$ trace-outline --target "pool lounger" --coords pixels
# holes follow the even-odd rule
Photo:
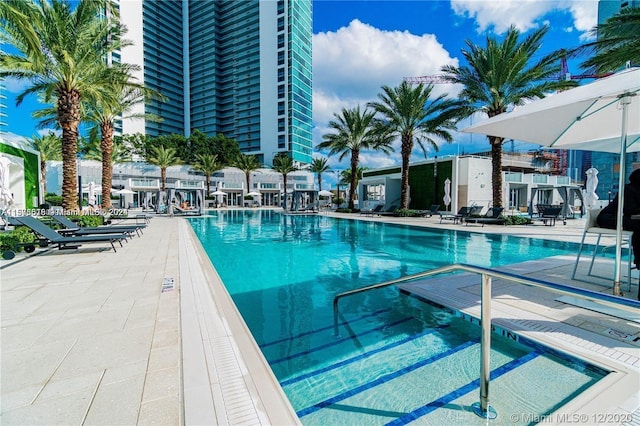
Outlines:
[[[70,237],[61,235],[57,232],[36,218],[31,216],[14,217],[18,221],[43,237],[51,243],[57,244],[59,250],[78,248],[82,243],[109,242],[115,253],[116,250],[114,243],[119,242],[122,248],[122,240],[128,238],[128,235],[123,233],[108,235],[104,234],[98,235],[74,236]]]

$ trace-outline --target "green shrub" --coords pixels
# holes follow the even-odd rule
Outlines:
[[[508,225],[524,225],[532,223],[529,217],[516,215],[512,215],[510,216],[506,216],[505,219],[505,224]]]
[[[22,251],[24,247],[16,247],[17,244],[30,243],[36,242],[35,236],[28,227],[24,226],[18,226],[14,229],[0,234],[0,251],[11,250],[18,251]]]
[[[62,196],[50,193],[46,193],[48,194],[45,197],[45,201],[49,204],[53,206],[62,206]]]
[[[352,210],[348,208],[339,208],[335,211],[338,213],[352,213]]]
[[[68,218],[73,221],[78,223],[79,227],[94,227],[99,226],[104,224],[104,217],[101,215],[69,215]]]
[[[410,209],[398,209],[394,211],[394,216],[401,217],[416,217],[420,215],[417,211]]]

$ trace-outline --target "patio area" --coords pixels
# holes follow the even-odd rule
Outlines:
[[[3,424],[297,424],[297,418],[187,222],[180,218],[154,217],[142,237],[133,239],[116,253],[88,247],[72,252],[48,250],[29,257],[17,257],[12,263],[2,262],[2,335],[1,390]],[[495,280],[493,310],[496,323],[616,371],[605,383],[607,393],[588,392],[563,408],[569,412],[634,414],[636,423],[640,417],[640,322],[586,309],[536,289]],[[468,232],[486,232],[579,242],[585,219],[568,220],[566,225],[488,226],[482,227],[439,223],[438,218],[400,218],[321,213],[356,219],[455,229]],[[575,258],[566,256],[513,265],[503,269],[513,273],[602,292],[611,293],[611,280],[578,274],[579,281],[570,280]],[[479,277],[467,276],[461,280],[433,279],[431,284],[413,285],[411,291],[475,316],[478,312]],[[597,274],[612,277],[612,259],[598,258]],[[623,282],[625,297],[637,298],[638,275],[634,270],[631,292]],[[590,256],[584,256],[579,271],[586,271]],[[447,281],[447,287],[435,285],[439,281]]]

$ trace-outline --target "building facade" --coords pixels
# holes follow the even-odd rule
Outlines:
[[[142,133],[152,136],[176,133],[188,136],[195,128],[209,135],[223,134],[238,141],[242,152],[255,155],[265,164],[270,165],[275,154],[285,152],[301,164],[311,163],[312,145],[312,0],[219,0],[144,0],[137,2],[120,0],[119,6],[122,21],[129,29],[127,37],[135,43],[121,52],[122,62],[140,65],[141,71],[136,77],[146,85],[168,97],[166,102],[148,100],[143,111],[163,118],[162,122],[123,121],[123,133]]]
[[[230,207],[241,207],[246,205],[248,200],[262,206],[281,206],[285,194],[291,194],[296,191],[315,191],[314,174],[304,170],[293,172],[287,175],[287,185],[285,189],[282,175],[271,169],[262,168],[251,172],[248,187],[245,172],[232,167],[228,167],[214,173],[210,178],[210,190],[213,194],[209,195],[204,207],[211,207],[217,203],[222,203]],[[131,207],[150,207],[158,204],[158,194],[162,187],[160,167],[142,162],[114,163],[112,186],[127,191],[121,196],[122,202],[114,202],[114,206]],[[206,177],[200,172],[187,165],[178,165],[167,168],[166,188],[177,193],[184,193],[188,199],[193,191],[206,191]],[[89,200],[89,185],[101,186],[102,162],[91,160],[78,160],[78,177],[83,190],[83,198]],[[62,161],[47,161],[47,192],[60,193],[62,184]],[[101,204],[100,194],[97,194],[97,204]]]
[[[590,163],[584,165],[584,170],[593,167],[598,169],[599,189],[600,199],[610,200],[619,192],[619,154],[606,153],[600,152],[593,152],[590,159]],[[598,26],[604,23],[610,18],[625,8],[634,7],[640,7],[640,0],[599,0],[598,5]],[[640,153],[628,153],[626,159],[626,172],[627,176],[634,170],[640,166]]]
[[[482,206],[484,214],[492,205],[492,173],[491,158],[477,155],[463,155],[430,159],[410,164],[409,183],[410,200],[409,209],[429,210],[432,205],[440,204],[440,210],[456,212],[460,207],[471,206]],[[570,177],[550,173],[552,165],[542,166],[539,158],[534,155],[503,157],[503,206],[507,214],[531,213],[537,204],[565,204],[577,209],[582,206],[582,195],[579,187],[572,184]],[[383,210],[396,209],[400,206],[401,186],[401,168],[396,166],[365,171],[358,187],[359,208],[369,210],[380,204],[384,205]],[[449,198],[444,197],[448,191]]]

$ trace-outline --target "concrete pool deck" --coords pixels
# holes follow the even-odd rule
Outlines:
[[[97,244],[71,252],[48,250],[12,262],[1,261],[1,417],[2,424],[296,424],[298,420],[188,224],[180,218],[154,217],[141,238],[135,237],[114,253]],[[590,393],[589,413],[635,413],[636,422],[640,421],[640,346],[633,343],[633,336],[640,337],[640,325],[555,301],[555,297],[496,281],[495,311],[497,320],[517,326],[516,330],[553,345],[563,344],[586,359],[614,368],[620,372],[606,383],[608,395],[598,399]],[[579,242],[585,219],[568,220],[567,225],[490,226],[439,224],[439,218],[384,218],[328,213],[334,216],[487,233],[496,233]],[[570,281],[573,258],[553,259],[510,266],[515,273],[610,293],[610,284],[606,279],[578,276],[585,281]],[[466,279],[457,281],[456,287],[425,286],[421,291],[437,301],[444,298],[472,314],[477,307],[478,284]],[[631,293],[623,283],[626,297],[636,298],[638,279],[635,271]],[[611,270],[611,260],[598,260],[599,271]],[[574,411],[582,407],[569,404]],[[586,271],[586,256],[581,268]]]

